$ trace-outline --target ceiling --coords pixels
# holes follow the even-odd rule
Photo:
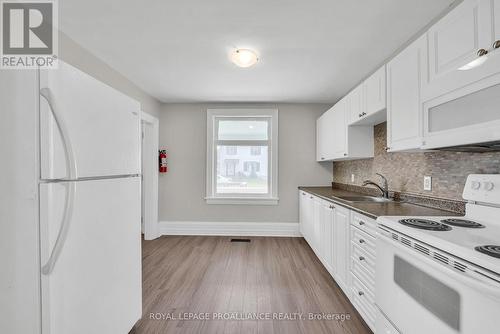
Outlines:
[[[82,46],[110,65],[148,93],[164,102],[307,102],[332,103],[345,94],[384,61],[417,32],[449,6],[454,0],[255,0],[251,1],[233,0],[150,0],[146,1],[128,0],[65,0],[59,2],[60,29]],[[238,68],[227,59],[233,48],[251,48],[258,52],[260,61],[252,68]]]

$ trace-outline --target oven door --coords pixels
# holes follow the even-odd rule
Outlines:
[[[438,333],[443,334],[454,333],[487,333],[500,328],[500,284],[488,278],[481,279],[480,274],[475,271],[470,274],[456,270],[415,249],[415,243],[404,236],[405,244],[401,243],[401,239],[394,240],[396,234],[379,226],[377,243],[376,290],[376,302],[378,307],[401,332],[406,334],[415,333]]]

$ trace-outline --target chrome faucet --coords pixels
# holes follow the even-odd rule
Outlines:
[[[363,186],[372,185],[379,189],[381,191],[384,198],[388,199],[389,197],[388,182],[386,177],[379,173],[376,173],[376,175],[380,176],[382,179],[382,186],[370,180],[365,180],[362,185]]]

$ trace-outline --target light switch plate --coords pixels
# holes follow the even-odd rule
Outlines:
[[[432,177],[428,176],[424,176],[424,190],[427,191],[431,191],[432,189]]]

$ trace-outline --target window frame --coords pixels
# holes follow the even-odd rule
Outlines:
[[[205,199],[207,204],[233,204],[238,205],[242,204],[253,205],[277,205],[279,200],[278,195],[278,109],[262,108],[254,108],[232,109],[207,109],[207,133],[206,194]],[[268,194],[232,194],[228,193],[220,194],[216,194],[216,186],[217,178],[216,174],[217,152],[217,145],[223,145],[256,146],[255,143],[268,146]],[[268,140],[218,140],[218,121],[222,119],[225,120],[262,120],[263,118],[268,119]]]

